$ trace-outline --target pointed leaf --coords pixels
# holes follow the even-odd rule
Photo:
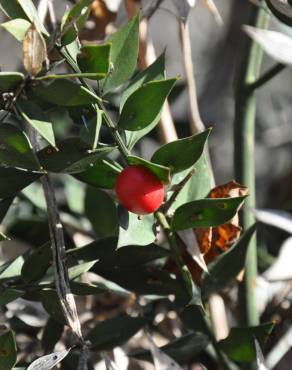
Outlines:
[[[260,29],[250,26],[245,25],[243,28],[246,33],[256,42],[259,44],[268,55],[280,63],[290,65],[292,65],[292,38],[282,33],[268,30]]]
[[[86,339],[90,341],[92,344],[91,348],[95,350],[108,350],[113,348],[122,344],[132,337],[135,334],[146,324],[146,320],[143,318],[136,318],[125,315],[117,317],[111,318],[97,324],[88,334]]]
[[[77,137],[73,137],[64,140],[58,143],[58,151],[52,147],[46,147],[37,153],[40,162],[44,169],[48,171],[55,172],[70,173],[70,174],[82,172],[94,167],[94,164],[107,154],[115,149],[115,147],[109,146],[101,146],[92,151],[87,144]]]
[[[25,293],[24,291],[13,289],[8,289],[1,292],[0,297],[0,306],[3,306],[17,299],[18,298],[22,297]],[[1,353],[0,356],[1,358]]]
[[[231,328],[230,332],[227,338],[219,342],[220,347],[232,360],[245,363],[246,362],[251,362],[256,360],[256,352],[254,340],[257,339],[262,346],[264,345],[268,337],[271,333],[274,327],[275,323],[267,323],[256,326],[250,327],[237,327]]]
[[[106,79],[103,87],[104,93],[106,93],[116,88],[128,80],[131,76],[135,69],[138,57],[139,47],[139,25],[140,17],[138,14],[129,22],[113,34],[113,35],[106,41],[112,45],[110,53],[110,62],[112,65],[112,70],[110,74]]]
[[[61,24],[61,30],[62,34],[61,39],[61,45],[67,45],[73,42],[76,38],[79,32],[83,27],[88,17],[90,10],[89,5],[94,0],[80,0],[79,2],[72,6],[69,10],[65,12]]]
[[[85,201],[85,211],[87,216],[91,223],[96,234],[100,236],[114,236],[118,234],[118,220],[117,209],[112,199],[108,194],[101,190],[92,187],[88,187],[87,189]]]
[[[52,82],[48,84],[39,84],[33,88],[34,95],[43,100],[52,104],[69,107],[74,106],[85,106],[99,101],[99,98],[93,93],[81,85],[76,83],[69,80],[63,79],[61,80],[57,79]]]
[[[187,169],[196,163],[202,155],[204,148],[205,144],[207,140],[211,130],[209,129],[201,133],[187,138],[180,139],[167,144],[161,147],[156,151],[152,157],[151,161],[171,168],[172,172],[175,173],[183,171]]]
[[[7,198],[0,200],[0,223],[2,222],[11,205],[13,201],[13,197],[9,197],[11,198]]]
[[[82,247],[69,249],[65,252],[69,256],[71,256],[78,260],[81,260],[85,262],[89,262],[93,260],[103,259],[110,255],[112,255],[115,250],[117,246],[117,237],[108,237],[104,238],[98,239]]]
[[[170,357],[165,353],[158,348],[149,334],[147,337],[150,345],[150,351],[154,362],[155,370],[182,370],[182,368]]]
[[[159,348],[164,352],[180,364],[187,364],[191,360],[198,354],[205,350],[209,343],[209,339],[205,334],[199,333],[190,333],[172,341],[168,344]],[[151,357],[149,351],[143,351],[130,354],[132,358],[133,357],[143,360],[151,361]]]
[[[207,198],[187,203],[181,206],[176,210],[172,220],[171,227],[175,231],[198,227],[209,227],[224,224],[232,219],[236,215],[238,210],[245,198],[245,196],[240,197],[228,198]]]
[[[48,353],[53,351],[56,344],[61,338],[62,334],[64,330],[64,325],[63,325],[51,318],[49,318],[43,332],[41,341],[42,343],[42,348],[44,349],[45,353]]]
[[[139,157],[131,155],[127,157],[128,163],[132,165],[141,165],[147,168],[162,182],[166,184],[170,183],[170,170],[168,167],[151,162]]]
[[[0,166],[15,167],[20,169],[35,170],[40,170],[40,165],[38,160],[35,154],[32,149],[32,147],[26,134],[15,126],[14,125],[2,123],[0,127]]]
[[[104,258],[99,261],[96,265],[97,269],[121,271],[126,271],[136,267],[140,265],[144,265],[152,261],[169,256],[169,252],[165,249],[157,246],[157,245],[152,244],[147,246],[126,246],[118,249]]]
[[[147,245],[153,243],[156,237],[154,227],[155,219],[153,214],[142,216],[144,217],[140,218],[135,214],[127,211],[125,208],[120,207],[118,208],[119,212],[119,236],[118,247],[129,245]]]
[[[44,308],[52,318],[61,324],[66,324],[67,326],[67,322],[64,316],[61,304],[57,294],[55,290],[51,289],[43,289],[40,293],[41,302]]]
[[[26,33],[31,26],[31,23],[24,19],[18,18],[17,18],[1,24],[1,28],[2,27],[8,32],[14,36],[18,41],[22,42],[24,38]]]
[[[92,167],[85,171],[74,175],[74,177],[83,182],[87,184],[95,187],[99,187],[109,189],[113,189],[115,185],[117,176],[121,170],[119,166],[114,162],[110,160],[103,160],[97,163]]]
[[[203,294],[206,296],[219,291],[226,287],[240,272],[244,268],[246,255],[248,250],[249,243],[256,229],[255,225],[246,231],[240,239],[226,252],[217,257],[213,263],[209,264],[208,268],[209,270],[209,274],[204,274],[202,279],[201,286]]]
[[[193,167],[195,168],[195,172],[191,178],[183,188],[176,199],[171,208],[174,210],[183,204],[206,197],[209,193],[211,189],[211,179],[210,170],[204,154],[203,154]],[[174,174],[172,178],[172,185],[174,186],[182,181],[189,172],[191,168]]]
[[[12,91],[22,83],[23,83],[24,79],[24,75],[22,73],[16,72],[0,72],[0,92],[2,93],[6,92],[10,92]]]
[[[41,357],[33,362],[27,369],[28,370],[49,370],[56,366],[59,363],[67,356],[70,350],[69,348],[69,350],[65,350],[63,351],[57,352],[44,356]]]
[[[42,278],[46,273],[46,272],[52,263],[53,257],[52,258],[51,243],[49,242],[33,251],[31,255],[26,259],[22,267],[21,271],[21,275],[24,281],[28,283],[36,281]]]
[[[33,0],[0,0],[0,7],[9,18],[13,19],[20,18],[28,20],[36,25],[37,29],[41,32],[47,36],[49,35],[39,18],[38,13],[32,1]]]
[[[0,181],[0,199],[9,197],[14,195],[27,186],[31,183],[38,179],[42,175],[39,173],[34,173],[16,169],[10,168],[0,168],[0,177],[3,181]]]
[[[101,74],[101,78],[105,77],[109,70],[109,60],[110,56],[111,44],[98,45],[94,44],[90,44],[81,46],[80,52],[77,56],[77,60],[80,70],[84,73],[97,73]]]
[[[7,370],[13,368],[16,362],[17,358],[17,351],[14,333],[12,331],[8,331],[0,335],[0,368],[4,370],[4,369]]]
[[[30,125],[49,143],[55,147],[55,138],[53,130],[52,123],[48,121],[48,120],[41,108],[34,103],[30,101],[22,101],[17,105],[19,105],[21,114],[24,120]]]
[[[172,79],[147,82],[138,89],[128,98],[123,107],[120,118],[118,123],[119,127],[131,131],[141,130],[150,125],[160,116],[164,102],[172,89],[177,79]]]
[[[162,53],[149,67],[137,74],[134,78],[130,83],[130,84],[124,92],[121,99],[120,106],[120,111],[121,111],[125,103],[129,97],[131,95],[139,88],[144,84],[151,81],[158,80],[163,80],[165,77],[165,53]]]
[[[0,281],[1,281],[13,278],[20,277],[21,275],[21,271],[24,261],[23,257],[21,255],[13,260],[0,266]]]

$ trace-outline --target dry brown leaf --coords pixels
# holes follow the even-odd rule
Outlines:
[[[47,50],[45,41],[42,35],[39,33],[34,24],[33,23],[26,33],[23,42],[23,60],[24,66],[26,70],[31,76],[35,76],[41,71],[43,63],[47,58]]]

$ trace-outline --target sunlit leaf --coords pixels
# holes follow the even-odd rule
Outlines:
[[[128,80],[131,76],[135,69],[137,61],[139,48],[139,22],[140,18],[138,14],[128,23],[113,34],[106,42],[111,43],[110,62],[112,65],[112,70],[106,79],[103,88],[104,94],[116,88]]]
[[[243,28],[246,33],[255,41],[259,44],[268,55],[280,63],[290,65],[292,65],[292,38],[284,34],[279,32],[261,29],[250,26],[245,25]]]

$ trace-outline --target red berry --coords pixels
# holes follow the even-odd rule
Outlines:
[[[164,197],[164,187],[161,181],[149,170],[143,166],[139,165],[130,165],[123,170],[117,177],[115,188],[120,203],[128,210],[139,215],[152,213],[159,208],[163,201]]]

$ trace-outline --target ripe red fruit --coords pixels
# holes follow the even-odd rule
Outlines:
[[[161,181],[149,170],[145,167],[140,165],[130,165],[123,170],[117,177],[115,188],[120,203],[128,210],[139,215],[152,213],[159,208],[163,201],[164,197],[164,187]]]

